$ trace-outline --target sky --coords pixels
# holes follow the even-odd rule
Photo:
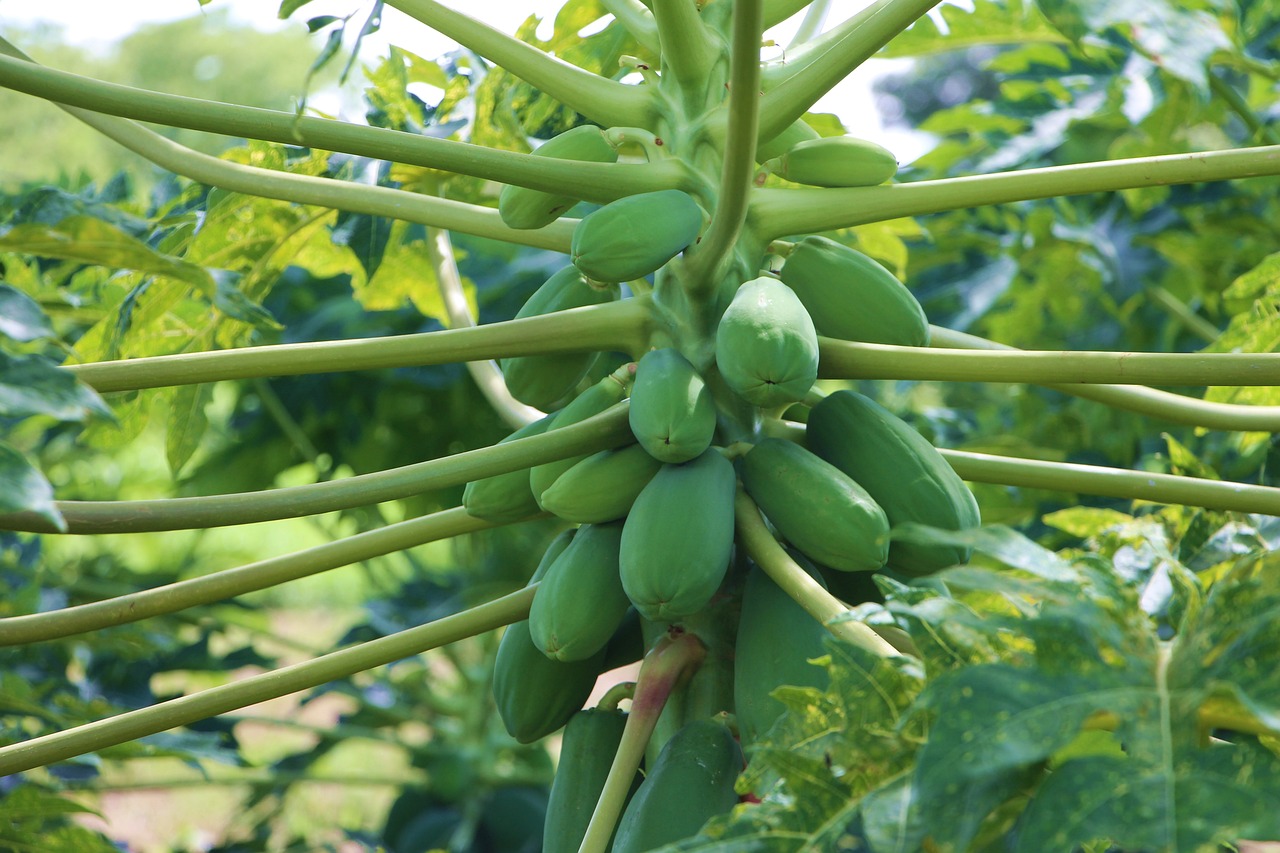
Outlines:
[[[123,0],[117,3],[100,0],[0,0],[0,23],[27,25],[42,21],[59,26],[69,42],[100,50],[108,50],[113,42],[128,34],[140,24],[178,19],[201,12],[198,0]],[[885,145],[896,153],[900,162],[908,162],[925,151],[928,145],[917,136],[880,126],[870,86],[876,76],[902,67],[902,61],[871,60],[826,96],[813,108],[818,112],[832,112],[844,118],[846,126],[857,126],[857,134]],[[210,0],[205,9],[227,9],[232,17],[266,31],[302,26],[307,18],[324,14],[344,16],[353,13],[361,21],[371,4],[366,0],[313,0],[286,22],[278,19],[279,0]],[[394,9],[386,8],[381,31],[367,39],[360,52],[364,58],[383,54],[392,42],[422,56],[435,57],[454,47],[452,42]],[[510,33],[531,13],[549,20],[564,0],[445,0],[446,4]],[[800,20],[798,16],[767,34],[783,45],[787,42]],[[833,5],[841,16],[854,13],[870,0],[844,0]]]

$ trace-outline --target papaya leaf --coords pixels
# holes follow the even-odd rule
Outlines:
[[[66,524],[54,503],[52,486],[40,471],[17,449],[4,442],[0,442],[0,512],[32,512],[51,522],[60,530],[65,530]]]
[[[166,459],[172,476],[176,478],[198,448],[208,426],[205,408],[211,397],[212,386],[206,382],[200,384],[179,386],[173,390],[169,400],[169,414],[166,433]]]
[[[76,380],[75,376],[40,355],[12,355],[0,350],[0,418],[23,418],[40,414],[61,421],[82,421],[94,416],[112,419],[112,412],[95,391]]]
[[[1038,42],[1061,43],[1066,41],[1034,6],[1019,0],[996,2],[992,0],[977,0],[970,10],[960,5],[944,4],[939,7],[938,15],[943,21],[941,27],[933,16],[923,16],[878,53],[877,57],[918,57],[983,45],[1021,45]]]
[[[35,300],[10,285],[0,283],[0,334],[19,342],[27,342],[44,338],[53,337],[54,333],[48,318]]]

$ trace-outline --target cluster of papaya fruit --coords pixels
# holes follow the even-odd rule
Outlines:
[[[967,560],[965,548],[892,540],[889,531],[906,521],[959,530],[979,524],[978,506],[969,490],[933,446],[905,421],[852,389],[816,395],[820,337],[911,346],[927,346],[930,326],[918,301],[897,277],[866,255],[826,237],[808,236],[785,248],[780,273],[766,272],[727,289],[708,349],[669,333],[655,347],[598,379],[600,353],[574,353],[502,359],[500,366],[513,397],[552,413],[508,436],[510,440],[576,424],[626,400],[634,444],[471,482],[463,497],[469,514],[505,522],[547,511],[574,526],[552,541],[531,581],[539,584],[527,621],[509,626],[499,645],[493,689],[501,717],[514,738],[528,743],[565,728],[543,849],[577,851],[623,733],[626,715],[615,708],[582,709],[600,674],[644,655],[646,640],[682,626],[716,601],[732,598],[740,615],[732,652],[733,688],[724,705],[735,728],[713,719],[688,719],[670,733],[642,779],[637,778],[613,840],[613,853],[638,853],[694,834],[706,820],[739,802],[733,783],[742,767],[743,750],[767,731],[784,709],[770,694],[779,684],[816,684],[823,671],[806,660],[822,654],[823,627],[735,548],[735,498],[741,488],[758,505],[778,539],[818,582],[887,568],[916,576]],[[622,299],[629,284],[658,272],[698,240],[708,220],[696,199],[676,189],[624,197],[583,217],[573,234],[571,264],[550,277],[520,309],[522,318]],[[846,164],[831,177],[829,140],[801,140],[765,166],[788,180],[880,183],[892,175],[883,149],[856,141],[834,140]],[[508,186],[498,208],[513,228],[542,228],[576,203],[576,199]],[[552,139],[537,154],[608,162],[618,156],[600,130],[584,126]],[[803,442],[765,436],[759,425],[798,404],[809,407]],[[726,429],[726,418],[749,410],[755,429]]]

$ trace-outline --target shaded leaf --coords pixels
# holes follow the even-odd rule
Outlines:
[[[172,475],[176,478],[183,467],[198,448],[208,425],[205,408],[211,397],[213,385],[203,383],[179,386],[174,389],[169,401],[169,415],[166,433],[166,458]]]
[[[19,451],[6,443],[0,441],[0,512],[32,512],[54,524],[60,530],[65,530],[66,524],[54,503],[52,486],[41,472]]]
[[[93,416],[112,418],[112,412],[98,394],[85,384],[78,382],[71,372],[60,368],[46,358],[36,355],[13,355],[0,351],[0,417],[15,418],[43,415],[62,421],[81,421]]]
[[[48,318],[36,302],[24,293],[9,285],[0,283],[0,334],[20,342],[25,342],[53,336],[54,332]]]

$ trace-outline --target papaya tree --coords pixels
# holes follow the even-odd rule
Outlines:
[[[184,180],[164,213],[140,222],[78,200],[16,207],[4,232],[6,335],[20,344],[45,337],[37,297],[61,288],[108,302],[57,363],[42,354],[5,355],[6,418],[37,418],[4,445],[0,528],[49,538],[204,530],[320,516],[462,489],[459,503],[232,569],[0,617],[0,644],[25,648],[155,620],[417,546],[500,529],[545,531],[523,587],[287,666],[31,737],[7,732],[0,774],[20,774],[171,731],[501,630],[487,684],[506,732],[521,745],[564,734],[541,842],[544,850],[1200,850],[1280,837],[1273,610],[1280,598],[1270,554],[1280,494],[1265,466],[1278,422],[1274,244],[1280,148],[1274,137],[1275,13],[1264,4],[1146,4],[1139,15],[1096,2],[982,3],[933,11],[934,0],[879,0],[828,26],[824,0],[571,0],[542,41],[532,21],[512,37],[432,0],[377,2],[365,28],[389,5],[455,41],[461,50],[437,65],[398,49],[370,72],[368,125],[132,88],[43,67],[6,42],[0,48],[0,85],[44,99]],[[148,499],[61,497],[19,446],[56,424],[109,415],[128,425],[160,394],[170,407],[164,451],[175,472],[192,458],[214,389],[277,379],[464,364],[509,435],[489,445],[300,484]],[[878,55],[928,57],[940,78],[989,87],[981,100],[916,81],[898,102],[941,142],[905,169],[889,149],[812,110],[824,95]],[[440,330],[284,339],[267,297],[289,288],[289,264],[346,276],[371,310],[382,292],[448,319]],[[503,258],[512,277],[529,249],[556,257],[524,304],[481,324],[468,302],[454,241]],[[217,159],[168,140],[140,122],[241,137],[249,144]],[[603,673],[639,661],[638,675],[585,708]],[[778,51],[764,33],[803,13],[796,42]],[[418,436],[388,429],[385,439],[412,458]],[[990,45],[975,72],[949,52]],[[231,243],[269,245],[228,265]],[[408,93],[418,82],[438,85],[434,105]]]

